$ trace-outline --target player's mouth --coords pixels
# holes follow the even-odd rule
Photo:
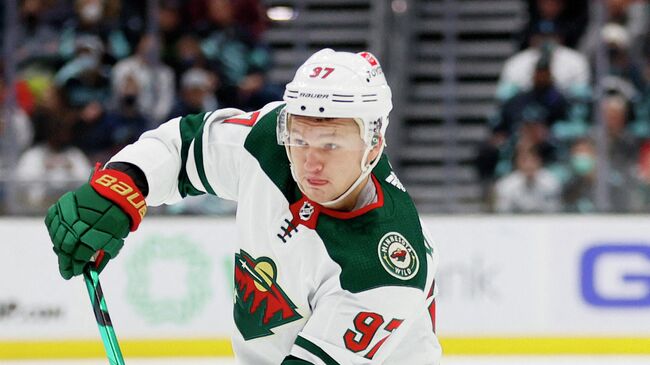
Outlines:
[[[313,178],[306,178],[307,184],[313,187],[320,187],[325,185],[329,182],[325,179]]]

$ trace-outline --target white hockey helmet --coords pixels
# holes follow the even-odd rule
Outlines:
[[[359,126],[360,135],[366,146],[361,163],[361,174],[348,190],[335,200],[321,204],[325,206],[332,206],[343,199],[359,185],[370,173],[378,161],[378,157],[373,161],[366,161],[370,152],[381,140],[380,155],[385,145],[385,132],[389,122],[388,114],[392,109],[392,95],[380,65],[376,58],[369,52],[352,53],[348,52],[337,52],[328,48],[316,52],[299,67],[292,81],[286,85],[283,100],[287,103],[277,121],[277,138],[279,144],[287,146],[287,152],[290,162],[288,122],[291,115],[325,118],[353,118]],[[292,165],[292,172],[296,177]]]
[[[353,118],[359,123],[361,138],[370,148],[376,144],[380,136],[384,137],[388,122],[388,115],[392,108],[391,91],[387,83],[380,65],[376,58],[369,52],[352,53],[348,52],[337,52],[331,49],[323,49],[314,54],[300,66],[291,82],[286,85],[283,99],[286,103],[286,114],[325,118]],[[283,145],[286,140],[286,117],[278,125],[278,142]]]

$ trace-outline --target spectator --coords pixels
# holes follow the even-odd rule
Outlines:
[[[528,0],[529,16],[529,20],[527,25],[523,32],[523,48],[529,47],[529,39],[534,32],[534,30],[544,26],[548,23],[554,23],[564,29],[563,44],[574,49],[581,38],[586,28],[588,20],[589,0]]]
[[[634,164],[637,158],[636,154],[638,146],[634,136],[630,134],[626,128],[630,115],[630,103],[620,95],[610,95],[603,99],[601,108],[607,134],[608,144],[608,151],[611,163],[619,167],[627,166],[628,167]]]
[[[562,45],[562,31],[553,23],[545,23],[538,26],[530,40],[531,46],[509,58],[504,65],[500,77],[497,89],[497,96],[503,100],[521,90],[529,90],[532,86],[531,76],[538,61],[544,52],[550,52],[550,67],[554,85],[566,95],[571,95],[576,89],[587,88],[590,83],[590,77],[589,64],[585,56],[569,48]]]
[[[119,13],[111,20],[111,24],[118,23],[118,27],[123,35],[124,35],[129,45],[136,45],[143,34],[147,33],[147,23],[151,23],[148,19],[148,7],[156,4],[160,4],[162,0],[156,0],[155,3],[147,1],[121,1],[114,3],[113,7],[119,6]]]
[[[18,105],[7,114],[8,105],[5,105],[6,94],[4,78],[0,78],[0,176],[5,175],[12,166],[8,166],[9,162],[4,155],[5,143],[8,143],[20,153],[26,150],[31,144],[34,133],[31,121],[26,112]],[[5,116],[10,115],[14,133],[12,140],[5,138],[8,128],[8,124]]]
[[[650,6],[646,0],[605,0],[605,9],[606,15],[605,23],[609,24],[612,23],[617,24],[623,27],[628,35],[630,44],[642,44],[644,38],[648,32],[649,22]],[[602,30],[600,27],[600,20],[593,16],[587,28],[586,34],[579,48],[583,54],[590,55],[594,54],[602,36]],[[632,57],[636,59],[639,54],[633,54]]]
[[[551,128],[554,123],[567,117],[568,102],[560,90],[554,85],[550,65],[550,55],[544,53],[536,65],[532,79],[532,89],[520,92],[506,102],[501,108],[501,112],[500,123],[496,128],[505,132],[509,135],[518,128],[517,124],[521,121],[531,117],[524,114],[528,113],[535,112],[539,115],[535,117],[545,124],[547,128]]]
[[[628,99],[636,98],[638,93],[644,90],[645,84],[643,77],[642,69],[639,62],[631,57],[632,49],[630,42],[630,38],[625,28],[615,23],[611,23],[604,26],[602,30],[602,40],[605,47],[606,47],[609,67],[607,73],[602,81],[605,88],[613,88],[625,93]],[[592,62],[595,62],[595,53],[592,57]]]
[[[191,34],[185,34],[176,42],[174,58],[176,62],[172,65],[177,77],[177,85],[180,81],[180,77],[187,71],[193,68],[208,69],[208,62],[202,52],[199,39],[195,36]]]
[[[34,127],[34,137],[33,144],[45,143],[48,137],[50,120],[53,118],[64,128],[71,128],[76,117],[74,112],[70,109],[66,107],[62,96],[60,90],[53,86],[49,86],[45,91],[41,100],[36,106],[31,119]]]
[[[562,199],[566,212],[585,213],[596,212],[595,195],[596,165],[597,159],[595,147],[592,141],[586,138],[581,138],[576,140],[571,148],[571,152],[569,162],[569,178],[563,187],[562,192]]]
[[[237,107],[246,110],[258,109],[267,103],[281,98],[281,92],[267,83],[266,74],[270,66],[270,54],[267,48],[240,24],[236,22],[233,4],[233,0],[213,0],[208,2],[207,12],[211,23],[211,33],[201,41],[201,49],[215,72],[219,75],[220,83],[217,93],[218,100],[225,106]]]
[[[110,149],[112,144],[110,131],[105,120],[106,116],[106,110],[99,101],[91,101],[82,108],[78,113],[74,113],[75,119],[72,130],[72,144],[81,149],[92,161],[103,161],[103,157],[106,155],[106,151]]]
[[[164,64],[174,67],[180,62],[177,52],[177,45],[184,33],[182,27],[181,4],[181,0],[164,0],[159,3],[157,19],[158,19],[160,46],[160,57]]]
[[[46,126],[47,132],[47,141],[36,145],[26,151],[19,160],[15,172],[15,177],[20,182],[19,187],[18,200],[25,205],[26,211],[43,211],[57,199],[60,194],[88,178],[91,168],[90,163],[85,155],[78,149],[70,145],[72,131],[53,116],[48,121]]]
[[[65,101],[71,108],[80,109],[91,102],[96,101],[105,101],[110,99],[111,92],[110,87],[110,67],[102,62],[102,57],[104,49],[100,39],[94,36],[82,36],[77,39],[77,50],[74,58],[65,64],[57,73],[54,80],[55,84],[62,92]]]
[[[110,144],[106,150],[100,161],[105,161],[107,157],[114,154],[125,146],[136,141],[141,134],[147,129],[147,120],[141,113],[137,105],[138,92],[141,89],[135,77],[128,77],[117,92],[117,102],[113,108],[109,109],[102,121],[102,127],[110,137]]]
[[[175,81],[173,71],[169,66],[159,62],[157,41],[155,36],[149,34],[141,37],[134,55],[118,62],[112,70],[112,89],[114,94],[118,93],[123,87],[128,78],[135,78],[138,89],[136,95],[136,104],[140,113],[154,123],[150,125],[158,125],[167,117],[173,104],[175,95]]]
[[[550,213],[560,211],[560,183],[554,175],[542,167],[542,161],[538,152],[533,148],[522,148],[517,151],[515,158],[516,170],[501,179],[496,183],[496,211],[500,213]]]
[[[617,212],[624,212],[628,210],[630,203],[630,192],[633,188],[639,147],[635,137],[626,129],[630,114],[629,107],[629,102],[620,96],[613,95],[607,97],[602,101],[601,108],[607,136],[607,150],[609,162],[609,177],[611,210]]]
[[[174,107],[171,112],[168,119],[171,119],[180,116],[199,113],[203,111],[217,109],[216,101],[213,96],[214,88],[214,79],[209,72],[198,68],[194,68],[187,71],[183,76],[181,82],[181,98]]]
[[[131,52],[131,47],[124,32],[119,27],[119,16],[120,0],[76,0],[75,5],[76,17],[71,19],[65,23],[61,32],[59,53],[66,61],[74,56],[78,38],[84,36],[93,36],[99,38],[106,51],[104,55],[106,57],[105,62],[113,64],[118,60],[128,56]]]
[[[557,147],[550,137],[549,130],[546,124],[544,114],[540,113],[531,112],[530,115],[526,115],[519,128],[516,143],[516,149],[534,149],[539,155],[542,161],[543,165],[548,165],[557,161]]]
[[[45,0],[24,0],[20,2],[19,14],[20,18],[14,41],[16,46],[14,54],[13,54],[18,65],[23,68],[35,62],[44,63],[56,64],[58,56],[58,32],[44,20],[47,9],[47,5]]]
[[[583,138],[577,140],[572,147],[569,162],[569,177],[563,189],[563,199],[567,212],[586,213],[601,211],[603,209],[596,206],[596,184],[598,165],[598,161],[594,144],[589,138]],[[610,205],[608,211],[619,213],[630,211],[630,197],[633,190],[633,184],[626,180],[621,170],[614,163],[610,163],[609,172],[606,177],[604,183],[608,192]]]

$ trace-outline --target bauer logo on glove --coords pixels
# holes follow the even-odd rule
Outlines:
[[[136,221],[138,224],[132,223],[132,231],[134,231],[141,220],[145,216],[147,209],[144,197],[137,189],[131,178],[127,175],[118,171],[112,170],[100,170],[95,172],[91,180],[91,186],[101,195],[117,203],[133,218],[133,210],[138,213],[140,219]],[[128,205],[124,204],[125,197]]]

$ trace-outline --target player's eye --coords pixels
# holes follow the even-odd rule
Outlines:
[[[326,143],[323,145],[323,149],[328,150],[328,151],[335,150],[339,148],[339,145],[334,143]]]
[[[292,145],[297,146],[306,146],[308,145],[307,142],[300,138],[293,138],[292,141]]]

